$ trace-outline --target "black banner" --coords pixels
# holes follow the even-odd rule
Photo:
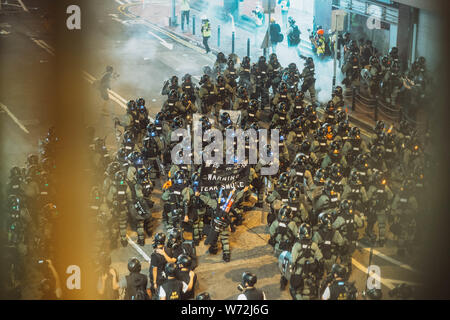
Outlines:
[[[212,165],[208,167],[204,165],[201,170],[201,178],[200,187],[201,191],[217,191],[222,188],[224,193],[226,194],[233,189],[236,189],[236,192],[244,188],[249,184],[250,166],[246,164],[238,165],[231,165],[223,164],[221,165]]]

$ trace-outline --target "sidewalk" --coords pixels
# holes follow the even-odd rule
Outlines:
[[[201,17],[203,13],[196,9],[196,5],[191,4],[190,19],[189,27],[185,25],[185,31],[181,30],[180,14],[177,7],[177,18],[179,24],[175,27],[169,26],[169,18],[171,14],[171,1],[155,0],[148,0],[144,7],[139,3],[128,8],[129,12],[152,23],[176,36],[197,46],[204,49],[201,34]],[[260,47],[265,35],[266,27],[249,30],[249,23],[235,22],[235,53],[241,58],[247,55],[247,41],[250,40],[250,56],[253,63],[262,55],[264,51]],[[213,53],[223,52],[227,55],[232,52],[232,29],[231,17],[227,20],[217,16],[209,17],[212,25],[212,35],[208,42]],[[318,101],[324,105],[331,97],[333,66],[333,60],[328,60],[316,62],[316,86]],[[345,104],[350,120],[370,133],[375,124],[374,113],[356,104],[355,111],[352,111],[352,98],[348,97]],[[277,46],[277,55],[281,64],[285,66],[294,61],[301,71],[304,61],[298,57],[295,51],[288,48],[286,40]],[[310,42],[303,39],[309,34],[302,31],[302,39],[301,54],[311,56]],[[394,122],[379,112],[378,119],[390,124]],[[343,78],[338,66],[336,82],[339,86]],[[218,29],[220,24],[220,42],[219,44]],[[192,25],[195,19],[195,35]],[[307,28],[304,23],[301,28]]]

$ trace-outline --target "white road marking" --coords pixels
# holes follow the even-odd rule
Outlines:
[[[20,4],[24,11],[29,12],[28,8],[26,7],[22,0],[18,0],[19,5]]]
[[[128,243],[133,246],[133,247],[146,261],[150,263],[150,258],[135,242],[131,240],[131,238],[127,235],[126,235]]]
[[[22,130],[28,134],[29,134],[29,132],[25,127],[11,112],[4,104],[0,102],[0,106],[11,118]]]
[[[159,40],[160,40],[160,43],[164,46],[170,50],[173,50],[173,44],[167,43],[165,40],[158,36],[154,33],[150,31],[147,32],[151,35],[152,35]]]
[[[388,282],[384,279],[379,277],[375,274],[371,274],[371,276],[375,279],[379,281],[384,285],[391,290],[392,289],[395,287],[392,283]],[[361,264],[356,260],[353,257],[352,260],[352,264],[361,271],[366,274],[367,274],[367,268]]]
[[[373,249],[373,254],[376,255],[382,259],[383,259],[404,269],[408,270],[412,272],[419,273],[419,271],[406,264],[403,263],[395,259],[383,254],[377,250],[375,249]],[[370,248],[365,247],[358,243],[358,246],[362,248],[364,250],[368,252],[370,252]]]
[[[121,5],[125,5],[124,4],[123,2],[119,0],[116,0],[114,1]]]
[[[34,42],[39,46],[49,53],[50,54],[54,56],[55,56],[55,53],[53,49],[49,46],[42,40],[34,39],[36,38],[31,38],[33,42]]]

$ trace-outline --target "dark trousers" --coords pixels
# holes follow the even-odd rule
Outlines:
[[[181,11],[181,26],[182,30],[184,30],[184,26],[185,22],[185,20],[188,27],[189,25],[189,17],[190,11]]]
[[[209,53],[211,51],[208,44],[209,37],[203,37],[203,45],[205,46],[206,52],[207,53]]]

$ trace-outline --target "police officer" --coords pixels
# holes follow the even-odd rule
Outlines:
[[[249,93],[252,94],[253,90],[251,80],[251,62],[250,57],[246,56],[245,56],[242,61],[239,68],[238,72],[239,80],[238,85],[246,87]]]
[[[275,257],[278,257],[282,251],[291,251],[292,247],[294,243],[297,232],[297,224],[293,221],[292,210],[288,205],[283,205],[279,210],[277,219],[271,224],[269,230],[270,238],[268,243],[274,247],[274,253]]]
[[[289,185],[289,176],[288,172],[283,172],[280,176],[274,189],[268,194],[266,198],[266,202],[270,205],[271,211],[266,218],[269,226],[276,218],[276,209],[280,206],[280,202],[283,203],[288,203],[288,194],[290,186]]]
[[[118,125],[124,127],[124,132],[131,132],[130,137],[132,133],[132,141],[129,141],[134,143],[136,142],[135,138],[140,131],[140,127],[139,114],[137,108],[136,102],[134,100],[130,100],[127,104],[127,110],[125,115],[120,119],[116,117],[114,119],[116,127]],[[125,133],[124,135],[124,142],[125,140]]]
[[[346,169],[348,165],[345,157],[341,152],[341,144],[337,141],[332,141],[330,144],[328,153],[325,156],[321,164],[321,168],[326,168],[331,164],[335,163],[339,163],[344,169]]]
[[[191,269],[192,259],[187,255],[183,254],[177,257],[177,262],[176,279],[183,281],[184,283],[189,284],[192,280],[192,289],[188,291],[182,295],[182,300],[186,300],[194,298],[195,294],[195,286],[197,282],[197,275]]]
[[[231,110],[232,104],[231,104],[234,99],[234,93],[232,87],[228,84],[226,82],[224,76],[220,75],[217,78],[216,88],[217,92],[217,98],[215,106],[215,110],[214,112],[216,117],[220,116],[219,115],[219,112],[221,109],[226,110]]]
[[[149,275],[151,287],[152,296],[155,297],[158,291],[158,287],[162,284],[163,281],[166,276],[164,272],[165,267],[167,263],[164,254],[164,248],[166,240],[166,235],[163,233],[158,233],[154,235],[154,240],[152,246],[154,250],[151,255],[150,260]]]
[[[170,120],[179,115],[180,115],[184,114],[185,110],[185,109],[179,100],[180,97],[178,93],[175,89],[171,89],[168,95],[168,98],[164,103],[161,109],[161,111],[167,114],[168,115],[168,119]]]
[[[186,94],[191,102],[194,104],[196,103],[197,93],[198,95],[198,89],[196,85],[192,82],[192,76],[188,73],[182,77],[182,83],[181,88],[182,94]]]
[[[320,213],[325,212],[331,212],[339,206],[340,193],[336,191],[335,183],[331,179],[327,179],[324,185],[323,189],[322,194],[313,204],[314,212],[315,212],[314,217],[317,218]],[[313,226],[316,224],[312,222]]]
[[[242,292],[239,296],[238,294],[237,300],[266,300],[266,298],[265,294],[262,290],[255,288],[255,285],[257,281],[257,277],[255,274],[248,272],[244,272],[242,275],[242,279],[240,284],[238,286],[238,290]]]
[[[275,95],[277,92],[278,87],[282,79],[282,67],[278,60],[277,56],[275,53],[271,53],[269,57],[268,67],[269,77],[269,83],[272,88],[272,93]]]
[[[269,92],[268,92],[269,68],[266,62],[266,58],[264,56],[260,56],[257,63],[252,66],[251,73],[251,82],[254,89],[254,93],[251,97],[256,99],[260,99],[261,103],[261,108],[262,110],[269,106]]]
[[[211,222],[210,229],[207,240],[206,239],[205,244],[211,244],[207,251],[211,254],[217,254],[218,250],[218,246],[217,246],[219,239],[222,245],[223,255],[223,259],[225,262],[229,262],[231,257],[230,254],[229,238],[230,234],[230,229],[232,222],[229,211],[225,208],[225,211],[223,206],[228,204],[226,202],[227,198],[218,191],[216,203],[216,208],[215,206]]]
[[[385,238],[386,216],[387,212],[390,212],[390,205],[393,198],[393,194],[388,185],[385,177],[380,171],[376,171],[373,175],[372,183],[367,192],[367,196],[369,200],[368,205],[368,224],[366,230],[366,234],[371,238],[377,238],[372,233],[375,222],[378,222],[378,246],[384,246],[385,242]]]
[[[322,272],[320,266],[323,256],[319,248],[315,242],[312,242],[312,230],[310,225],[303,223],[299,229],[298,239],[292,249],[292,272],[290,280],[290,291],[291,295],[294,300],[309,300],[317,296],[318,286],[317,281]]]
[[[331,271],[332,281],[327,287],[324,292],[322,296],[322,300],[356,300],[357,292],[355,286],[354,288],[354,283],[349,283],[343,279],[347,278],[346,277],[346,269],[340,265],[334,264]]]
[[[330,213],[322,212],[324,213],[319,214],[318,219],[320,224],[318,230],[314,234],[312,240],[313,242],[317,243],[318,246],[323,256],[323,264],[325,273],[328,273],[331,269],[332,266],[336,261],[339,256],[341,249],[344,244],[344,240],[340,233],[335,229],[332,228],[333,218]]]
[[[348,273],[350,275],[352,268],[352,255],[356,248],[356,242],[358,239],[358,229],[363,227],[363,221],[358,213],[354,210],[354,206],[352,201],[344,198],[341,202],[334,221],[332,225],[334,229],[338,230],[344,239],[344,243],[342,246],[340,253],[340,260],[343,265],[347,267]]]
[[[160,177],[164,170],[161,161],[161,156],[164,152],[165,148],[164,140],[160,133],[157,129],[155,124],[150,123],[147,127],[147,134],[143,140],[143,147],[142,154],[145,160],[144,161],[146,167],[150,169],[149,174],[149,178],[153,181]]]
[[[211,36],[211,26],[209,20],[206,16],[202,16],[202,22],[201,31],[203,39],[203,45],[205,46],[206,52],[207,53],[209,53],[211,51],[208,44],[208,41]]]
[[[309,92],[311,100],[311,101],[314,105],[316,101],[315,78],[315,68],[313,59],[309,56],[306,60],[304,69],[303,70],[299,77],[303,79],[303,83],[301,87],[301,91],[305,94],[308,90]]]
[[[147,277],[140,273],[141,269],[141,265],[140,261],[136,258],[131,258],[128,263],[128,269],[130,273],[129,275],[121,278],[119,284],[118,284],[113,281],[113,289],[125,288],[125,300],[148,300],[149,296],[147,292],[148,286]],[[114,280],[117,277],[113,277]]]
[[[360,73],[360,63],[359,54],[356,52],[351,52],[348,57],[348,58],[345,63],[342,67],[342,71],[345,75],[345,79],[342,82],[347,88],[354,87],[359,85]]]
[[[342,153],[347,161],[349,166],[352,166],[355,161],[357,156],[362,153],[364,154],[370,152],[364,140],[361,139],[360,131],[358,127],[352,127],[349,132],[348,137],[342,149]]]
[[[172,183],[170,187],[165,190],[161,198],[165,202],[164,209],[167,213],[168,219],[167,224],[167,228],[175,227],[181,225],[182,221],[186,222],[189,221],[189,216],[190,195],[188,185],[183,171],[179,170],[175,172],[175,173],[172,179],[171,178]]]
[[[416,219],[419,206],[416,198],[414,194],[415,193],[414,182],[412,178],[405,178],[399,192],[395,195],[392,206],[392,210],[395,221],[390,230],[397,236],[398,242],[398,256],[404,256],[406,252],[411,254],[413,248],[412,243],[415,238],[416,230]],[[394,229],[394,225],[398,227]]]
[[[224,76],[227,83],[233,90],[233,93],[236,93],[236,90],[238,85],[236,79],[237,81],[238,75],[238,71],[235,67],[235,63],[233,59],[228,59],[227,64],[227,69],[223,72],[223,76]]]
[[[209,75],[205,74],[204,74],[201,79],[199,83],[201,87],[199,91],[199,95],[201,102],[201,113],[204,114],[210,113],[212,109],[216,102],[218,92],[216,86],[212,83]]]
[[[128,214],[128,203],[130,203],[132,199],[132,193],[128,184],[126,181],[126,173],[123,171],[118,171],[115,175],[114,183],[110,187],[107,197],[107,201],[113,213],[116,222],[115,228],[113,228],[113,232],[119,231],[120,239],[122,246],[126,247],[128,243],[126,238]]]
[[[213,68],[216,75],[222,75],[227,65],[227,60],[223,52],[219,52],[216,58]]]
[[[235,101],[233,109],[241,112],[241,127],[245,127],[248,123],[246,122],[253,122],[257,121],[257,117],[258,107],[257,100],[252,99],[252,103],[250,100],[247,89],[243,86],[239,86],[237,90],[237,98]],[[250,117],[248,113],[252,113]],[[252,104],[250,107],[250,103]]]
[[[298,227],[304,222],[309,222],[309,212],[311,212],[310,208],[311,209],[306,197],[304,193],[302,195],[298,184],[296,182],[295,186],[290,188],[288,194],[288,204],[292,210],[292,218]]]
[[[193,282],[193,276],[188,284],[176,278],[176,272],[177,268],[174,263],[168,263],[165,267],[165,272],[167,279],[163,281],[159,288],[159,300],[181,300],[183,295],[192,290]]]

